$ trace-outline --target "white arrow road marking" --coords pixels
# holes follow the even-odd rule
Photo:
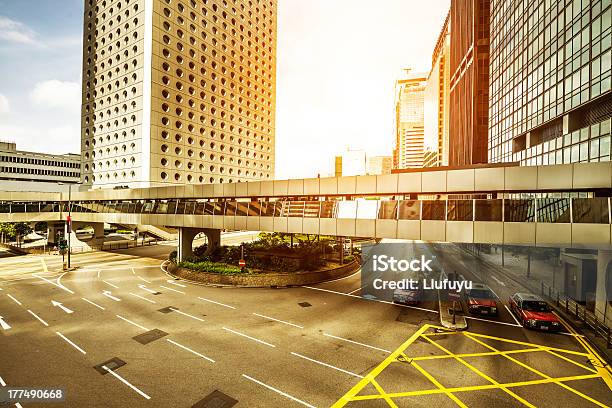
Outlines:
[[[168,283],[184,288],[188,287],[185,285],[184,285],[174,282],[174,280],[167,280]]]
[[[146,286],[141,284],[142,285],[138,285],[139,288],[148,292],[152,294],[158,293],[157,292],[147,288]]]
[[[52,299],[51,303],[54,307],[58,307],[66,313],[69,314],[73,313],[73,311],[66,307],[62,305],[63,304]]]
[[[105,280],[103,280],[104,283],[110,286],[118,289],[118,286],[115,285]]]
[[[112,296],[111,291],[103,291],[102,294],[107,297],[113,300],[118,302],[122,300],[121,299],[116,297]]]
[[[181,311],[175,308],[170,307],[171,310],[180,314],[191,318],[199,321],[204,322],[204,320],[196,316],[191,315],[187,313]]]
[[[11,326],[2,319],[4,318],[0,316],[0,326],[3,330],[7,330],[11,329]]]
[[[491,275],[491,278],[496,281],[496,282],[502,286],[506,286],[504,282],[500,281],[498,278],[493,275]]]

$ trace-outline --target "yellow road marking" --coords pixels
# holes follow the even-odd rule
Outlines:
[[[599,378],[598,374],[586,374],[588,375],[533,380],[509,383],[500,383],[499,385],[491,384],[473,386],[459,387],[454,387],[442,389],[432,389],[411,391],[407,392],[390,393],[386,394],[391,398],[395,398],[411,396],[420,396],[425,395],[440,394],[448,392],[452,393],[456,393],[476,391],[504,388],[510,388],[551,383],[558,381],[562,382],[569,381],[575,381],[587,379]],[[364,395],[362,396],[356,396],[352,399],[356,401],[363,400],[368,400],[379,399],[383,397],[382,395]]]
[[[498,341],[508,343],[527,346],[540,348],[544,350],[551,350],[570,354],[587,356],[591,354],[582,352],[565,349],[547,346],[535,343],[531,343],[509,339],[502,338],[493,336],[475,333],[469,332],[463,332],[470,335],[470,337],[476,337],[489,339]]]
[[[430,374],[425,370],[416,362],[411,362],[411,365],[417,369],[420,372],[442,392],[452,399],[455,403],[461,407],[467,408],[468,407],[445,387],[440,383]]]
[[[387,393],[382,388],[375,379],[371,379],[371,383],[385,400],[391,408],[398,408],[396,404],[393,402],[391,398],[389,398]]]
[[[531,352],[539,352],[546,351],[539,348],[530,348],[528,349],[521,349],[505,351],[493,352],[467,353],[461,354],[447,355],[449,354],[442,355],[424,356],[420,357],[416,357],[410,358],[415,361],[429,360],[442,359],[446,359],[458,357],[477,357],[492,356],[506,354],[528,353]]]
[[[344,407],[349,402],[368,384],[398,357],[402,354],[404,350],[421,336],[426,331],[430,328],[430,325],[425,324],[391,354],[354,386],[331,407],[334,408]]]
[[[608,406],[588,396],[561,382],[557,381],[553,378],[526,364],[508,355],[502,355],[506,358],[523,367],[544,378],[555,380],[551,381],[583,398],[588,400],[595,404],[600,406],[604,408],[608,408]],[[491,346],[471,336],[471,333],[464,333],[464,335],[479,343],[488,348],[494,351],[499,351]]]
[[[427,337],[423,337],[430,343],[454,358],[459,362],[475,373],[482,378],[495,385],[501,385],[497,381],[490,377],[473,366],[463,359],[454,355],[451,351],[443,347],[433,340]],[[525,405],[531,408],[536,408],[535,406],[505,387],[500,386],[501,390],[502,390],[511,396]]]
[[[590,355],[589,357],[594,357],[594,358],[598,364],[594,364],[594,367],[603,380],[611,391],[612,389],[612,377],[609,366],[605,362],[599,355],[583,337],[575,336],[576,339]],[[573,327],[557,314],[555,313],[561,322],[571,334],[578,335],[578,334],[573,328]]]

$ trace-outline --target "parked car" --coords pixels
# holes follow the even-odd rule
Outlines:
[[[470,314],[491,315],[495,316],[498,315],[498,310],[496,296],[488,286],[480,283],[473,283],[472,288],[466,290],[466,303]]]
[[[522,293],[516,293],[509,299],[510,309],[517,317],[523,326],[527,328],[549,331],[558,331],[562,329],[562,325],[556,315],[552,313],[551,309],[547,302],[537,295]]]

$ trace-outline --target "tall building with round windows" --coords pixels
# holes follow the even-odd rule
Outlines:
[[[83,165],[82,183],[96,187],[111,188],[117,186],[143,187],[168,184],[219,183],[272,179],[274,175],[275,151],[275,109],[277,0],[86,0],[84,19],[82,120],[81,152]]]

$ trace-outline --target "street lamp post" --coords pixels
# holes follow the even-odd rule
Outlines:
[[[68,236],[67,240],[68,248],[68,269],[70,269],[71,265],[71,249],[70,240],[72,231],[71,218],[71,188],[72,184],[69,184],[69,193],[68,214],[67,226]]]

